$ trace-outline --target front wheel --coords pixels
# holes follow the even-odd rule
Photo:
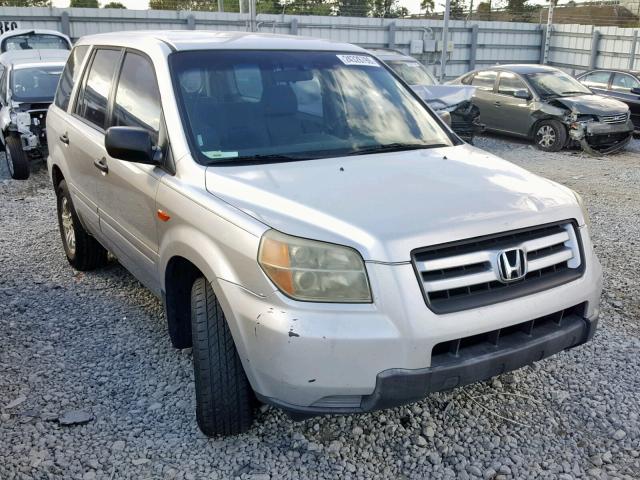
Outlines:
[[[28,178],[30,174],[30,169],[29,160],[25,151],[23,150],[20,138],[11,135],[5,138],[5,157],[9,172],[12,178],[18,180],[24,180]]]
[[[546,120],[539,123],[536,127],[534,138],[537,148],[543,151],[552,152],[556,152],[560,150],[565,146],[567,138],[567,132],[565,127],[558,120]]]
[[[254,395],[245,373],[223,311],[209,283],[203,276],[194,281],[191,292],[191,312],[193,347],[193,358],[196,393],[196,411],[198,426],[206,436],[223,435],[233,435],[245,432],[250,428],[253,420],[253,403]]]

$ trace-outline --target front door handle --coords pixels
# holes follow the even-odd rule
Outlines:
[[[103,158],[99,160],[94,160],[94,166],[100,170],[104,175],[108,174],[109,169],[105,158]]]
[[[496,107],[500,107],[501,106],[501,102],[499,101],[495,101],[494,104]]]
[[[66,145],[69,145],[69,139],[67,134],[65,133],[59,137],[60,141]]]

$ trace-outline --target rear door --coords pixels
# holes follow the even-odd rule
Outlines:
[[[157,273],[158,245],[156,206],[155,200],[159,182],[165,171],[158,167],[129,162],[110,157],[103,146],[98,157],[107,169],[103,174],[98,185],[98,199],[101,230],[121,262],[145,285],[158,293],[160,286]],[[127,126],[143,128],[149,131],[157,145],[160,132],[162,115],[159,90],[152,62],[143,54],[127,50],[116,75],[117,80],[112,91],[109,126]]]
[[[611,77],[612,72],[607,70],[598,70],[586,74],[580,77],[579,81],[589,88],[595,93],[605,95],[609,95],[609,85]]]
[[[497,114],[495,128],[500,131],[518,135],[528,135],[532,124],[532,120],[530,108],[531,100],[514,97],[516,91],[527,91],[531,99],[531,93],[529,89],[522,79],[514,73],[503,71],[499,73],[495,106]]]
[[[496,104],[498,99],[494,92],[495,81],[497,76],[497,72],[492,70],[478,71],[471,80],[470,85],[475,86],[476,90],[473,102],[480,110],[480,123],[485,124],[488,129],[494,129],[499,120]]]
[[[632,120],[636,129],[640,129],[640,95],[632,92],[632,89],[640,89],[640,82],[636,77],[626,73],[620,72],[615,72],[611,81],[610,90],[611,88],[610,94],[617,99],[624,102],[629,106]]]
[[[99,226],[95,193],[95,182],[98,177],[93,166],[82,159],[76,154],[78,149],[75,143],[83,143],[75,127],[77,122],[69,111],[73,106],[73,95],[77,84],[82,74],[84,64],[90,49],[89,45],[82,45],[74,48],[68,59],[60,79],[53,104],[49,109],[46,121],[47,140],[49,153],[52,162],[61,166],[76,211],[81,218],[86,228],[92,233],[98,232]],[[74,138],[74,144],[70,140],[70,136]]]

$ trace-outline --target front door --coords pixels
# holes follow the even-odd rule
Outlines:
[[[101,231],[111,245],[117,246],[116,254],[132,273],[149,288],[159,294],[160,284],[157,272],[158,250],[156,195],[160,179],[166,172],[158,167],[120,160],[110,157],[103,148],[100,158],[104,171],[98,187],[98,201]],[[129,126],[147,129],[157,144],[161,121],[160,95],[153,66],[148,57],[126,50],[117,78],[113,94],[111,119],[107,121],[108,126]]]
[[[501,131],[517,135],[529,135],[531,126],[533,122],[530,109],[531,98],[531,93],[525,83],[515,73],[502,71],[499,76],[496,97],[498,105],[497,107],[498,119],[495,127]],[[529,99],[516,97],[514,93],[525,91],[529,94]]]
[[[629,106],[632,121],[636,130],[640,128],[640,95],[632,92],[638,92],[640,88],[640,81],[634,76],[620,72],[615,72],[611,81],[611,90],[610,95],[623,102]]]

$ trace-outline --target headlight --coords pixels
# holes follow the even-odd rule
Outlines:
[[[364,262],[358,252],[351,248],[287,235],[274,230],[269,230],[262,237],[259,249],[258,260],[265,273],[284,294],[296,300],[323,302],[360,303],[370,303],[372,299]]]
[[[590,229],[591,225],[591,224],[588,212],[583,200],[581,196],[576,192],[572,190],[573,193],[582,211],[583,217],[586,224]]]

